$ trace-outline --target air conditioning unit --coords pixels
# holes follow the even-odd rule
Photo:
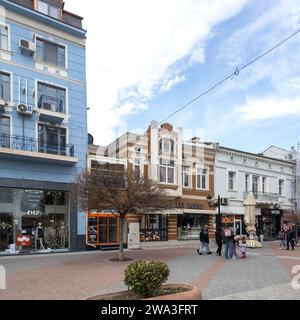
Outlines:
[[[44,102],[43,105],[43,109],[53,111],[54,107],[53,104],[46,102]]]
[[[25,54],[33,55],[36,51],[35,43],[28,41],[29,40],[20,39],[19,42],[19,47],[21,48],[22,52],[27,53]]]
[[[28,105],[20,104],[19,104],[17,108],[18,113],[22,115],[31,116],[33,113],[33,107]]]
[[[228,202],[228,198],[221,198],[221,205],[225,205],[224,206],[228,205],[229,201]]]

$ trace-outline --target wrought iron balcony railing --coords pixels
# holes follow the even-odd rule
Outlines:
[[[254,197],[257,201],[264,202],[278,202],[279,200],[279,194],[266,192],[253,192]],[[248,198],[249,192],[244,192],[244,199],[246,200]]]
[[[32,138],[26,137],[16,136],[12,136],[4,134],[0,134],[0,148],[4,148],[23,151],[34,152],[48,154],[65,156],[70,157],[74,157],[74,145],[61,144],[61,145],[50,143],[49,141],[37,140]]]
[[[43,95],[41,95],[38,104],[38,108],[46,110],[49,110],[54,112],[65,113],[64,100],[49,96]]]

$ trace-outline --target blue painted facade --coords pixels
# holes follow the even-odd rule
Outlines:
[[[37,181],[37,189],[42,181],[45,189],[68,190],[68,184],[72,182],[77,174],[85,169],[88,149],[87,136],[87,114],[85,44],[85,37],[86,33],[83,29],[77,28],[9,1],[0,0],[1,12],[0,25],[8,27],[8,50],[0,50],[0,71],[10,75],[11,87],[11,105],[0,112],[0,116],[10,118],[10,137],[24,137],[28,140],[39,141],[39,125],[62,129],[65,133],[65,144],[71,145],[74,152],[70,155],[46,153],[38,149],[38,145],[31,149],[22,148],[21,152],[11,152],[0,147],[2,154],[0,150],[0,187],[4,188],[10,186],[17,188],[19,183],[23,180],[26,189],[26,181],[32,189]],[[41,117],[39,111],[38,83],[65,90],[65,113],[63,123],[56,123]],[[37,61],[36,53],[32,55],[22,52],[19,44],[20,38],[36,44],[37,38],[65,47],[66,68],[61,68]],[[70,204],[70,235],[71,249],[76,249],[79,241],[77,230],[77,218],[78,214],[76,206]],[[32,116],[23,116],[17,110],[19,104],[32,106],[34,110]],[[11,148],[13,151],[12,140],[10,139]]]

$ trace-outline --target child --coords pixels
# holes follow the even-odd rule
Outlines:
[[[245,237],[243,237],[240,243],[240,250],[241,258],[246,258],[246,241]]]

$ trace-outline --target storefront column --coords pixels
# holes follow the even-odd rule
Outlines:
[[[177,240],[177,215],[169,215],[168,218],[168,240]]]

